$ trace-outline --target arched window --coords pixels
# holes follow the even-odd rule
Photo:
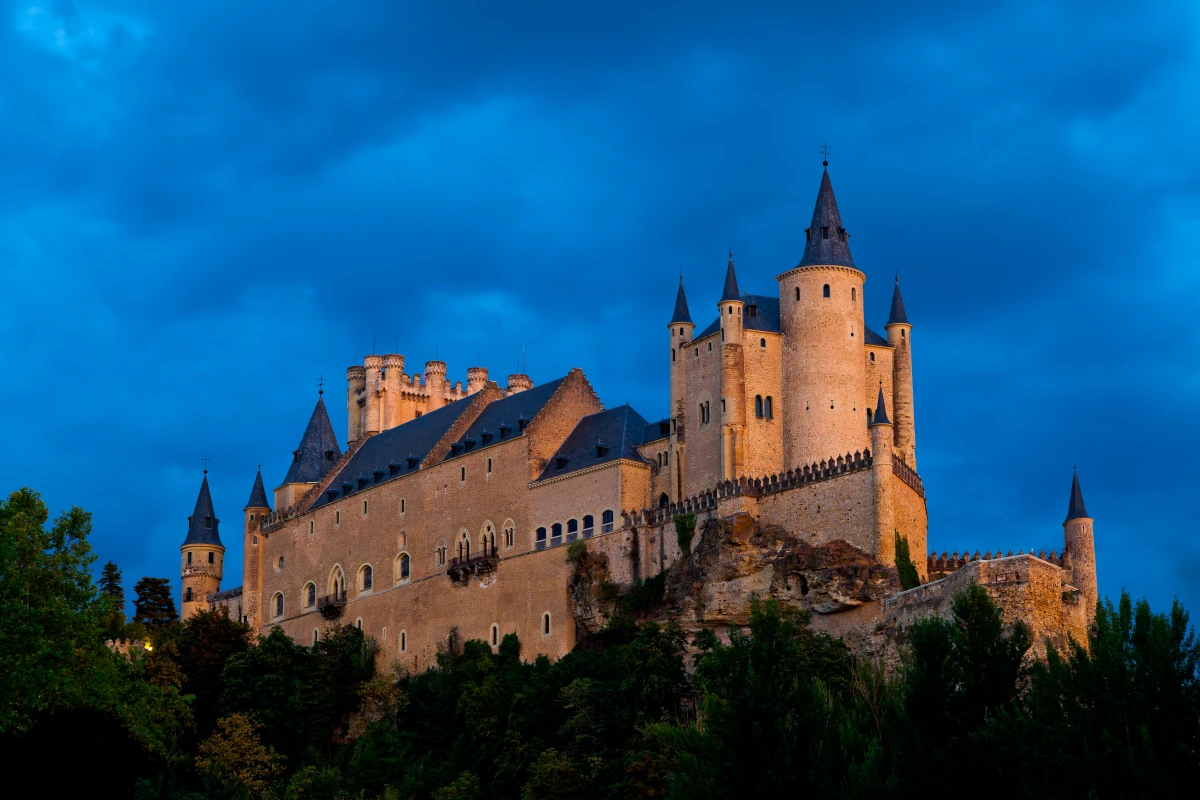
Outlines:
[[[503,529],[504,547],[509,548],[513,547],[515,544],[515,524],[510,520],[506,520]]]
[[[800,288],[797,286],[795,289],[795,300],[798,301],[800,300]]]
[[[764,416],[764,408],[763,399],[761,395],[756,395],[755,402],[755,409],[756,417],[761,418]]]
[[[830,285],[826,283],[823,287],[823,297],[828,298],[830,297]]]
[[[773,398],[770,396],[766,396],[764,403],[765,415],[767,419],[773,419]]]
[[[876,353],[872,352],[869,355],[869,359],[871,363],[875,363],[875,354]]]
[[[493,463],[491,458],[487,458],[487,467],[486,471],[488,475],[492,474],[493,468]]]
[[[362,619],[358,618],[355,623],[357,628],[361,631],[362,629]]]
[[[676,352],[675,348],[671,348],[671,360],[673,364],[676,360]]]
[[[305,606],[308,608],[315,606],[316,600],[316,588],[315,584],[310,582],[305,586]]]
[[[489,520],[484,523],[481,535],[482,554],[486,556],[495,551],[495,533],[493,525]]]
[[[499,625],[494,623],[491,627],[491,643],[493,647],[498,646],[499,642]]]
[[[362,515],[365,517],[368,513],[368,502],[365,498],[362,502]]]
[[[613,531],[614,519],[614,512],[610,510],[605,510],[602,515],[602,533],[609,533]]]
[[[371,590],[373,585],[373,572],[370,565],[365,565],[360,569],[359,586],[359,590],[365,592]]]
[[[404,515],[405,511],[405,500],[402,498],[400,501],[400,514]]]
[[[274,617],[277,619],[282,617],[284,613],[284,597],[282,593],[276,593],[273,598],[273,602],[272,604],[274,612]]]
[[[562,544],[562,527],[561,523],[553,523],[551,526],[551,546],[556,546]]]
[[[905,337],[905,331],[902,327],[900,330],[901,338],[904,339]]]
[[[470,557],[470,553],[471,549],[469,536],[466,531],[460,531],[457,546],[457,557],[460,562],[466,562]]]
[[[670,502],[669,497],[666,493],[661,493],[658,499],[658,504],[659,508],[667,508]]]
[[[185,591],[185,601],[190,602],[193,598],[193,591],[192,587],[187,587]]]
[[[765,338],[760,338],[760,347],[762,348],[766,348],[767,344]]]
[[[411,561],[408,553],[401,553],[398,559],[397,580],[402,581],[409,579],[411,571]]]
[[[567,541],[572,542],[578,538],[578,519],[570,519],[567,524]]]
[[[586,538],[590,538],[593,534],[593,515],[585,515],[583,518],[583,536]]]
[[[851,291],[851,297],[852,301],[856,301],[856,288],[852,286]]]
[[[539,527],[536,531],[536,541],[535,546],[537,550],[545,549],[547,537],[547,529],[544,527]]]
[[[656,458],[657,466],[661,468],[663,466],[662,453],[658,453]]]
[[[464,466],[460,468],[460,480],[461,482],[465,482],[465,466]]]
[[[406,631],[401,630],[399,640],[400,644],[400,648],[399,648],[401,652],[406,652],[407,648],[407,638]]]
[[[549,636],[551,632],[551,616],[549,612],[545,612],[543,616],[543,635]]]
[[[869,408],[866,410],[867,422],[868,428],[872,424],[873,418],[873,414],[872,409]]]
[[[712,353],[713,345],[713,344],[710,340],[707,345],[707,350]]]
[[[317,629],[313,629],[313,645],[315,646],[318,642],[319,637],[319,633]]]

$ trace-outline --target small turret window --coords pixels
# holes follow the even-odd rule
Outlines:
[[[810,228],[805,228],[806,239],[806,243],[811,242],[812,238],[812,233]]]
[[[828,298],[831,296],[830,289],[830,285],[826,283],[823,287],[823,297]]]
[[[852,286],[851,291],[851,297],[852,301],[856,301],[856,288]]]
[[[869,359],[871,363],[875,363],[875,354],[876,353],[872,352],[869,355]]]
[[[765,415],[767,419],[773,419],[773,399],[771,396],[767,396],[764,401]]]
[[[756,417],[761,418],[764,416],[764,405],[762,396],[758,395],[755,399],[755,409]]]
[[[679,336],[682,338],[684,335],[684,328],[682,327],[680,327],[679,332]]]
[[[192,552],[189,551],[187,554],[187,564],[190,565],[193,563],[193,556]]]
[[[185,601],[190,602],[193,598],[193,590],[191,587],[187,587],[185,594]]]
[[[210,552],[208,554],[208,563],[213,565],[214,561],[214,553]]]
[[[206,529],[211,529],[212,525],[212,518],[206,516],[204,520],[204,525]]]
[[[829,239],[829,226],[823,226],[821,230],[822,232],[822,239],[825,240]]]
[[[800,288],[796,286],[795,291],[795,297],[796,301],[800,301]]]
[[[761,338],[760,341],[760,347],[762,348],[766,348],[767,344],[765,338]]]
[[[671,348],[671,361],[674,363],[676,360],[676,352],[675,348]]]

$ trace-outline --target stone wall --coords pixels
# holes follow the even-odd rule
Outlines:
[[[684,497],[688,497],[711,488],[722,476],[722,444],[720,403],[721,395],[720,379],[722,362],[720,332],[690,343],[689,347],[683,348],[686,373],[686,392],[683,411],[686,422],[686,466],[684,474]],[[702,403],[709,403],[710,422],[701,424],[699,408]]]
[[[783,453],[784,408],[782,366],[783,338],[780,334],[746,329],[743,336],[744,383],[745,433],[741,456],[742,472],[748,475],[766,475],[783,471],[786,467]],[[771,418],[757,416],[756,398],[772,398],[773,414]]]

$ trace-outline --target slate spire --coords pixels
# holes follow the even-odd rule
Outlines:
[[[806,230],[806,246],[798,267],[818,265],[834,265],[856,268],[851,255],[848,242],[849,236],[842,223],[827,168],[823,174],[810,226]]]
[[[669,324],[683,323],[694,324],[690,316],[685,293],[682,275],[681,276],[673,313]]]
[[[282,483],[318,483],[342,454],[321,395],[318,400],[298,448],[293,451],[294,459]]]
[[[1084,503],[1078,478],[1077,469],[1074,472],[1067,516],[1065,522],[1081,518],[1090,518]]]
[[[732,253],[730,250],[729,258],[722,295],[719,302],[738,301],[742,300],[737,281]]]
[[[880,384],[879,393],[878,393],[876,410],[873,416],[871,425],[892,424],[887,415],[884,394],[882,390],[882,384]]]
[[[189,522],[188,532],[183,545],[221,545],[218,532],[219,521],[215,516],[207,476],[206,471],[202,482],[193,514],[188,518]]]
[[[251,494],[244,510],[255,508],[270,508],[261,474],[261,466],[256,475]]]
[[[885,325],[898,324],[910,324],[907,318],[902,298],[897,275],[888,321]]]

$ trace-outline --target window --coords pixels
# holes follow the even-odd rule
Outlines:
[[[255,545],[259,544],[258,543],[258,538],[259,537],[256,536],[252,537],[252,543]]]
[[[187,564],[190,565],[193,563],[193,553],[189,551],[186,555],[187,555]]]
[[[829,239],[829,226],[822,226],[822,239],[825,240]]]
[[[493,472],[493,463],[491,458],[487,458],[487,466],[486,470],[489,475]]]
[[[335,525],[340,525],[340,510],[336,511],[335,512]]]
[[[313,629],[313,645],[315,646],[318,642],[319,634],[317,629]]]
[[[679,331],[679,336],[682,338],[684,335],[684,328],[680,326]]]
[[[400,635],[400,652],[406,652],[407,646],[407,642],[406,631],[401,630]]]
[[[498,646],[499,642],[499,629],[498,624],[493,624],[491,627],[491,643],[493,647]]]
[[[590,538],[593,534],[593,515],[585,515],[583,518],[583,531],[582,531],[584,538]]]
[[[900,330],[902,340],[903,339],[905,338],[905,331],[902,327]]]
[[[536,542],[535,546],[538,551],[546,548],[547,531],[545,527],[539,527],[536,532]]]
[[[712,352],[713,346],[713,344],[710,340],[710,342],[708,342],[707,348],[708,352]]]
[[[446,557],[447,549],[445,545],[440,545],[436,550],[436,561],[438,566],[446,566]]]
[[[364,499],[362,502],[362,513],[364,517],[367,516],[368,510],[368,501]]]
[[[484,556],[495,550],[495,534],[493,526],[490,521],[485,523],[482,538],[481,536]]]
[[[666,493],[661,493],[658,499],[658,508],[667,508],[670,502],[669,497]]]
[[[676,352],[675,348],[671,348],[671,360],[673,364],[676,360]]]
[[[722,397],[721,402],[721,409],[722,413],[725,413],[726,409],[726,399]]]
[[[851,299],[852,301],[856,301],[856,288],[852,286],[851,291]]]
[[[251,513],[249,517],[249,518],[251,522],[255,521],[256,517],[255,513]]]
[[[543,616],[543,635],[549,636],[551,632],[551,616],[549,612],[545,612]]]
[[[762,348],[766,348],[767,344],[765,338],[761,338],[760,341],[760,347]]]
[[[204,521],[206,529],[211,529],[212,525],[212,517],[205,517]]]
[[[551,527],[551,546],[561,545],[562,541],[562,527],[561,523],[553,523]]]
[[[193,589],[190,587],[188,587],[185,592],[185,601],[190,602],[193,598]]]
[[[866,411],[867,418],[867,422],[868,428],[872,424],[873,418],[873,412],[869,407]]]
[[[214,561],[214,553],[210,552],[208,554],[208,563],[213,565]]]
[[[656,460],[657,462],[657,466],[661,468],[663,466],[662,453],[658,453],[657,456]]]
[[[311,608],[315,605],[316,599],[316,589],[315,584],[310,582],[305,586],[305,607]]]
[[[358,618],[355,623],[357,628],[361,631],[362,629],[362,619]]]
[[[515,526],[511,521],[507,521],[503,530],[504,546],[509,549],[515,545]]]
[[[284,597],[282,593],[276,593],[274,596],[272,605],[274,613],[274,618],[278,619],[282,617],[284,612]]]
[[[756,417],[761,418],[764,416],[764,408],[763,399],[761,395],[756,395],[755,402],[755,411]]]
[[[345,593],[345,585],[344,576],[340,567],[335,567],[331,572],[329,581],[328,590],[335,600],[339,600],[343,598]]]
[[[605,510],[602,515],[602,533],[609,533],[613,531],[614,517],[614,512],[610,510]]]
[[[279,556],[277,564],[277,569],[281,571],[284,566],[284,556]]]
[[[364,565],[360,571],[360,591],[371,591],[373,584],[373,573],[371,565]]]
[[[464,466],[460,468],[460,482],[465,482],[465,466]]]
[[[795,300],[798,301],[800,300],[800,288],[797,286],[795,289]]]
[[[668,452],[664,452],[663,455],[664,465],[669,465],[669,450]]]
[[[869,355],[869,359],[871,363],[875,363],[875,354],[876,353],[872,352]]]
[[[405,512],[405,500],[402,498],[400,501],[400,514],[404,514]]]
[[[578,537],[578,519],[570,519],[567,524],[567,541],[570,542],[576,541]]]
[[[823,287],[823,297],[828,298],[830,297],[830,285],[826,283]]]
[[[314,534],[315,530],[315,521],[310,520],[310,526],[309,533],[310,535]]]
[[[765,407],[765,415],[767,419],[773,419],[773,399],[770,395],[765,398],[764,409]]]
[[[695,349],[695,357],[698,358],[699,354],[699,349],[697,346]]]
[[[409,579],[410,575],[410,558],[408,554],[401,554],[398,560],[397,581],[403,581]]]

